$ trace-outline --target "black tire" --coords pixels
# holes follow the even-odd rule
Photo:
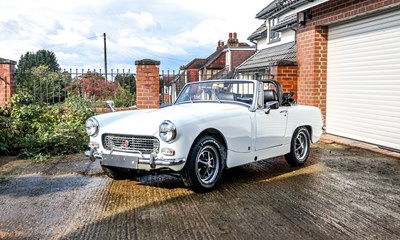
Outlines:
[[[187,162],[181,174],[184,182],[186,186],[196,192],[207,192],[212,190],[216,185],[221,177],[224,166],[226,155],[225,148],[218,140],[213,137],[209,136],[202,136],[196,140],[191,149],[188,156]]]
[[[121,169],[116,167],[104,166],[103,165],[101,166],[105,174],[109,177],[115,180],[123,180],[128,178],[129,176],[128,171],[125,171]]]
[[[295,130],[295,131],[292,137],[291,142],[291,149],[290,153],[286,154],[285,157],[287,163],[293,167],[303,166],[306,161],[308,158],[310,150],[310,134],[307,128],[305,127],[300,127]]]

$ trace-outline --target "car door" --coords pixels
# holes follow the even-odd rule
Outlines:
[[[266,109],[260,109],[256,110],[256,143],[256,151],[260,150],[265,149],[277,147],[282,145],[284,138],[286,130],[287,122],[287,117],[288,113],[287,111],[287,107],[280,107],[277,109],[270,109],[269,111]]]

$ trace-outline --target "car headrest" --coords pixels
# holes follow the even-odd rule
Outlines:
[[[272,101],[278,101],[278,97],[276,92],[274,90],[268,89],[269,90],[264,90],[264,103],[266,103]]]
[[[218,99],[221,100],[235,101],[236,100],[235,97],[234,93],[226,92],[219,92],[218,95]]]

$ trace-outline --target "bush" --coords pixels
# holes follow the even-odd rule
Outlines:
[[[57,103],[63,101],[67,96],[67,91],[66,87],[71,78],[70,74],[66,73],[53,72],[46,66],[40,66],[34,67],[29,71],[25,72],[18,71],[18,77],[17,86],[18,92],[23,92],[31,95],[34,102],[45,103]]]
[[[0,131],[0,139],[2,144],[0,146],[0,153],[16,154],[21,157],[32,158],[39,160],[43,160],[50,156],[74,153],[84,150],[89,139],[85,132],[84,124],[87,118],[93,115],[89,108],[88,102],[78,97],[69,97],[64,102],[52,105],[46,104],[34,104],[30,103],[30,96],[23,96],[16,94],[13,98],[10,104],[3,109],[0,114],[3,115],[0,119],[0,124],[8,126]],[[9,117],[5,115],[10,112]]]
[[[9,150],[9,145],[7,145],[11,142],[12,138],[12,135],[10,131],[8,129],[10,125],[9,118],[0,115],[0,153],[9,153],[8,148]]]
[[[117,107],[130,107],[136,104],[135,103],[136,96],[135,94],[130,92],[129,90],[119,86],[118,89],[118,93],[115,97],[114,100],[116,108]]]
[[[71,89],[72,93],[81,96],[86,99],[91,99],[95,101],[108,99],[112,98],[117,93],[118,87],[116,83],[105,80],[105,79],[101,74],[89,72],[84,74],[77,80],[72,84]]]

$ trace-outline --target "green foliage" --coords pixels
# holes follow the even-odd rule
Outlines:
[[[114,100],[116,107],[128,107],[134,105],[136,97],[136,88],[135,79],[134,75],[124,75],[118,74],[115,79],[115,81],[107,81],[101,74],[94,72],[87,72],[74,81],[70,88],[72,94],[80,96],[91,101],[93,107],[104,107],[104,100]]]
[[[9,118],[0,115],[0,154],[1,152],[5,153],[9,153],[8,148],[9,148],[8,144],[10,143],[12,139],[12,135],[11,132],[8,131],[8,129],[10,125]]]
[[[115,78],[115,80],[119,85],[121,87],[128,90],[131,94],[135,94],[136,92],[136,79],[134,74],[117,74]]]
[[[90,99],[93,101],[100,100],[112,99],[114,95],[118,89],[118,85],[113,82],[107,81],[101,74],[93,72],[88,72],[79,77],[79,79],[74,82],[71,89],[74,94],[79,95],[86,99]]]
[[[19,85],[23,84],[24,85],[32,85],[31,80],[33,79],[29,76],[31,75],[31,70],[36,67],[42,66],[46,66],[50,72],[59,72],[60,67],[58,63],[57,59],[54,53],[50,51],[46,50],[39,50],[35,53],[31,52],[27,52],[25,55],[21,55],[21,57],[18,63],[17,68],[16,81]]]
[[[136,98],[136,94],[131,92],[127,89],[123,87],[119,86],[118,89],[117,93],[114,98],[115,106],[118,107],[128,107],[133,106]]]
[[[47,103],[56,103],[64,100],[67,95],[67,91],[66,87],[67,83],[71,78],[70,74],[64,73],[60,73],[51,71],[49,67],[44,65],[37,66],[39,67],[34,67],[27,73],[19,75],[23,78],[23,81],[17,83],[18,91],[30,94],[34,98],[32,99],[34,102]]]
[[[93,115],[88,106],[88,102],[78,97],[69,97],[64,102],[52,105],[46,104],[33,104],[29,103],[33,97],[30,96],[23,96],[16,94],[7,108],[12,110],[8,117],[3,115],[0,119],[0,124],[6,127],[0,129],[0,139],[2,144],[0,146],[0,153],[13,154],[17,154],[21,157],[33,158],[37,161],[42,161],[53,155],[59,155],[79,152],[83,150],[87,144],[88,138],[85,132],[84,124],[87,118]],[[8,113],[8,111],[3,110],[3,113]]]
[[[26,72],[30,71],[33,67],[43,66],[47,66],[51,72],[58,72],[60,67],[58,63],[57,59],[54,53],[50,51],[46,50],[39,50],[35,53],[31,52],[27,52],[25,55],[21,55],[20,59],[17,66],[19,72]]]

